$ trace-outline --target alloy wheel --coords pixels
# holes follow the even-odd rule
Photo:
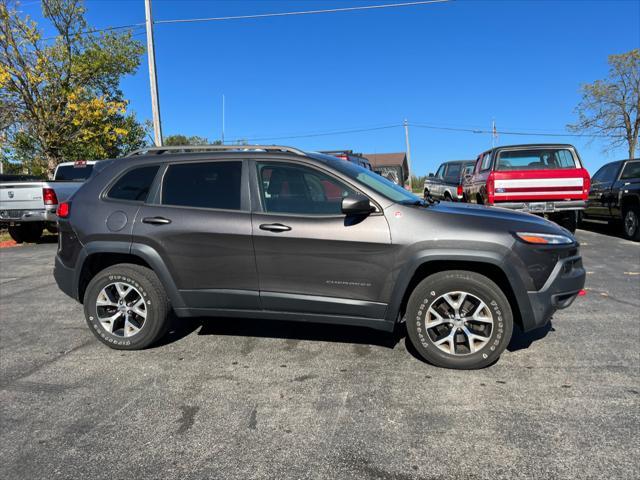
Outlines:
[[[493,329],[493,315],[486,303],[476,296],[470,293],[461,291],[453,291],[442,295],[435,299],[429,306],[425,315],[425,328],[432,343],[443,352],[452,355],[467,355],[475,353],[483,349],[489,342]]]
[[[639,226],[638,223],[639,221],[635,211],[631,209],[626,213],[624,221],[624,225],[625,231],[628,237],[633,237]]]
[[[122,337],[131,337],[137,334],[143,328],[147,315],[147,310],[145,300],[138,289],[128,283],[122,282],[115,282],[109,284],[102,289],[97,297],[96,304],[97,318],[103,328],[110,334]]]

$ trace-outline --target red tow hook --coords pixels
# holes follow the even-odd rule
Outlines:
[[[578,296],[586,296],[587,292],[585,289],[581,289],[578,293]]]

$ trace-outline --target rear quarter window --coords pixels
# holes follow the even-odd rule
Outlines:
[[[138,167],[128,171],[112,186],[107,195],[107,197],[111,199],[131,201],[138,201],[142,202],[146,201],[150,189],[158,170],[159,166],[155,165],[151,166]]]

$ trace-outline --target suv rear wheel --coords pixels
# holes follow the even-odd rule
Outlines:
[[[155,273],[149,269],[135,264],[119,264],[107,268],[95,275],[87,287],[84,297],[84,308],[86,320],[92,332],[103,343],[114,349],[129,350],[142,349],[154,343],[165,334],[169,323],[168,319],[169,307],[163,287]]]
[[[487,366],[496,361],[509,343],[513,327],[513,317],[509,302],[500,288],[488,278],[475,272],[463,271],[446,271],[431,275],[418,284],[410,296],[407,307],[407,332],[412,343],[423,358],[436,366],[457,369],[475,369]]]

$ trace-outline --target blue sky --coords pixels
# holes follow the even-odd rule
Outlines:
[[[579,99],[579,85],[607,76],[607,56],[640,47],[640,1],[490,1],[457,0],[448,3],[371,11],[219,22],[156,25],[155,30],[157,64],[164,135],[175,133],[220,138],[221,126],[221,95],[226,97],[226,139],[273,137],[400,124],[405,117],[412,123],[454,127],[490,128],[493,118],[499,130],[565,132],[565,125],[575,120],[573,110]],[[153,0],[154,20],[248,14],[391,3],[402,0],[315,0],[279,1],[257,0]],[[410,128],[413,174],[426,174],[444,160],[472,158],[491,145],[491,135]],[[399,127],[360,133],[263,141],[315,150],[348,148],[363,153],[404,151],[404,131]],[[89,0],[86,4],[89,23],[96,28],[144,21],[144,0]],[[554,138],[501,135],[498,144],[556,141],[576,144],[591,174],[603,163],[626,156],[626,148],[603,155],[601,142],[577,138]],[[123,90],[140,120],[151,118],[147,64],[145,56],[136,75],[123,79]],[[37,2],[24,1],[22,10],[39,20],[41,16]],[[143,30],[135,38],[145,41]]]

